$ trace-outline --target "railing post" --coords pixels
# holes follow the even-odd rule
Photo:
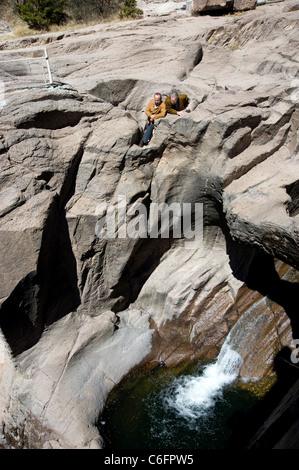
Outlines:
[[[0,65],[5,63],[24,62],[32,63],[37,62],[42,62],[42,67],[44,78],[45,84],[52,85],[53,83],[53,79],[50,66],[49,59],[46,47],[35,47],[37,48],[21,49],[14,49],[10,51],[0,51]],[[28,56],[28,57],[22,55],[18,58],[14,55],[23,52],[28,52],[30,53],[37,50],[41,51],[41,55],[40,52],[37,57]],[[8,87],[9,84],[15,85],[19,85],[17,77],[12,74],[12,80],[9,82],[3,80]],[[35,75],[31,76],[29,72],[27,80],[30,84],[30,78],[34,80],[39,82],[39,76],[37,80]],[[11,54],[11,58],[1,59],[2,55],[3,54],[10,56]],[[21,82],[24,86],[24,77]],[[45,66],[44,59],[46,63],[46,68]],[[46,69],[47,71],[47,78],[46,75]]]
[[[49,77],[49,81],[51,85],[53,82],[52,76],[50,68],[49,60],[47,52],[47,50],[48,49],[44,48],[45,53],[45,57],[48,71]]]

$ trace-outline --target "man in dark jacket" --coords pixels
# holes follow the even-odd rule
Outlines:
[[[179,94],[175,91],[174,91],[166,98],[165,102],[167,113],[176,115],[181,116],[186,112],[190,112],[190,110],[188,106],[189,104],[189,99],[187,95],[185,94]]]

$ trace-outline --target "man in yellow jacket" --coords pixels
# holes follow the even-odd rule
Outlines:
[[[175,91],[172,91],[170,95],[166,98],[165,102],[167,113],[176,115],[181,116],[186,112],[190,112],[190,110],[188,106],[189,104],[189,99],[187,95],[185,94],[179,94]]]
[[[166,106],[162,99],[162,95],[159,93],[155,93],[154,99],[150,100],[146,108],[147,121],[144,134],[139,144],[140,147],[143,147],[143,145],[148,143],[152,136],[154,125],[155,120],[162,118],[166,116]]]

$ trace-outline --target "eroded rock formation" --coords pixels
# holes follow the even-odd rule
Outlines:
[[[7,50],[47,45],[54,81],[54,86],[7,92],[1,104],[1,195],[1,304],[0,313],[2,365],[0,405],[3,447],[22,448],[101,448],[103,443],[95,424],[109,392],[133,367],[162,361],[168,366],[184,361],[216,357],[228,333],[245,311],[264,303],[256,315],[256,333],[244,349],[243,377],[272,375],[275,355],[298,336],[294,298],[298,298],[299,238],[298,189],[298,12],[290,11],[287,3],[264,6],[236,17],[163,17],[96,26],[82,31],[52,34],[2,43],[0,48]],[[101,238],[95,233],[103,203],[115,204],[124,196],[128,205],[141,203],[150,211],[152,203],[203,203],[203,241],[197,249],[187,249],[182,238]],[[140,149],[138,145],[145,119],[144,108],[157,90],[166,96],[173,87],[190,96],[193,112],[182,117],[168,116],[159,122],[149,145]]]
[[[222,2],[218,0],[193,0],[192,5],[189,7],[192,8],[194,13],[210,12],[217,11],[217,12],[224,11],[237,11],[237,12],[255,9],[257,4],[257,0],[228,0]]]

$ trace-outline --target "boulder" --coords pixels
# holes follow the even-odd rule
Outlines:
[[[234,11],[239,12],[256,9],[257,4],[257,0],[229,0],[222,2],[218,0],[193,0],[192,5],[192,11],[193,13],[225,11]]]
[[[252,10],[256,8],[257,4],[257,0],[234,0],[233,7],[234,11],[240,12],[248,10]]]
[[[222,1],[216,0],[193,0],[193,11],[194,13],[215,11],[228,10],[232,9],[232,8],[234,4],[234,0],[227,0],[220,2]]]

